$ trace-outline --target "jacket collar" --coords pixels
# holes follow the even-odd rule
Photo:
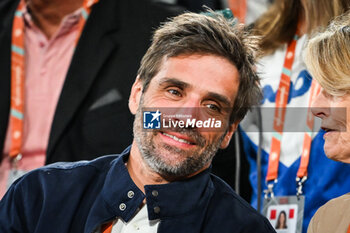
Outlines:
[[[116,216],[120,216],[125,221],[129,221],[135,213],[145,197],[147,202],[148,214],[150,220],[167,218],[171,217],[182,216],[192,211],[211,195],[213,188],[210,178],[210,169],[207,169],[197,175],[186,180],[159,185],[145,185],[145,194],[135,185],[128,173],[125,163],[129,156],[129,151],[126,151],[122,156],[113,161],[112,165],[107,175],[105,183],[103,187],[102,195],[107,204],[114,212]],[[126,207],[123,211],[123,202]],[[133,192],[132,199],[129,194]]]

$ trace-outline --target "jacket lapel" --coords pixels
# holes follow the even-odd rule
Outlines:
[[[117,45],[113,40],[114,35],[117,31],[118,27],[118,20],[117,18],[118,12],[109,12],[119,8],[115,6],[111,6],[111,4],[115,4],[119,1],[108,1],[100,0],[93,8],[81,36],[72,59],[60,97],[56,110],[51,130],[49,143],[47,151],[49,157],[59,139],[73,117],[83,100],[88,93],[94,80],[103,64],[111,53],[114,51]]]

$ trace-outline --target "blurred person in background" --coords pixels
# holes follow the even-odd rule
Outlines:
[[[327,26],[334,17],[340,15],[350,8],[350,1],[346,0],[276,0],[271,6],[268,11],[255,21],[252,26],[256,34],[263,37],[260,46],[262,54],[258,61],[257,70],[260,75],[264,97],[260,107],[263,125],[261,146],[262,152],[260,165],[256,161],[259,148],[259,124],[255,114],[250,114],[241,122],[244,149],[250,164],[250,179],[253,190],[252,204],[256,207],[264,198],[262,190],[266,190],[270,194],[277,196],[296,196],[298,187],[302,188],[298,194],[304,195],[305,199],[304,218],[302,231],[306,232],[309,221],[319,207],[329,200],[350,191],[350,179],[343,179],[350,176],[350,168],[346,165],[328,160],[323,150],[323,137],[324,131],[316,132],[309,134],[304,132],[313,130],[307,121],[307,111],[312,96],[317,88],[308,72],[302,57],[302,53],[309,34],[320,26]],[[304,109],[305,114],[295,115],[295,108]],[[286,109],[283,116],[279,114],[278,109]],[[302,186],[297,186],[296,179],[301,181]],[[256,171],[261,164],[261,175]],[[304,130],[295,132],[295,128]],[[305,125],[311,128],[306,131]],[[301,162],[301,154],[305,159]],[[266,182],[272,188],[268,189]],[[262,189],[257,189],[261,183]]]
[[[0,89],[0,199],[4,194],[7,188],[14,180],[26,172],[43,165],[59,161],[74,161],[94,158],[102,154],[119,153],[130,143],[132,130],[132,117],[127,107],[129,92],[141,58],[150,43],[151,31],[168,17],[177,15],[180,11],[176,6],[157,3],[147,0],[123,0],[119,1],[109,0],[1,0],[0,5],[0,70],[1,74]]]
[[[350,164],[350,11],[332,22],[326,31],[316,34],[307,44],[305,55],[305,61],[308,68],[314,79],[320,84],[323,89],[315,99],[312,106],[312,111],[315,116],[322,119],[321,127],[325,131],[324,138],[325,142],[324,147],[325,154],[331,159],[340,162],[346,163],[349,168]],[[327,233],[331,232],[346,233],[350,233],[350,192],[328,202],[319,209],[313,217],[308,228],[308,233]],[[345,176],[341,179],[350,180],[349,176]],[[343,109],[343,112],[338,111]]]

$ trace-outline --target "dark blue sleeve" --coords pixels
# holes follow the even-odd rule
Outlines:
[[[18,232],[23,233],[28,232],[26,228],[26,222],[23,215],[25,206],[23,204],[23,197],[22,199],[23,194],[21,188],[18,184],[21,178],[15,182],[10,188],[0,202],[0,233],[13,233]]]

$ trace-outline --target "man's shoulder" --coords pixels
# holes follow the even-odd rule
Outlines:
[[[19,178],[14,184],[17,188],[24,190],[28,189],[32,190],[50,192],[59,189],[63,192],[64,190],[68,190],[73,187],[77,187],[78,183],[80,188],[85,186],[83,185],[88,185],[92,182],[103,182],[105,177],[109,170],[114,160],[115,160],[121,155],[105,155],[107,156],[102,156],[90,161],[66,162],[60,162],[51,164],[31,171]]]
[[[238,233],[240,227],[243,232],[275,232],[270,224],[267,219],[260,214],[247,202],[242,198],[227,184],[222,180],[215,175],[211,175],[211,179],[213,183],[213,187],[214,191],[208,210],[210,217],[214,221],[223,222],[219,219],[224,217],[227,221],[224,222],[220,225],[227,225],[224,227],[233,227],[237,228]],[[251,231],[247,231],[247,229],[251,229]]]
[[[50,170],[54,171],[55,170],[59,171],[62,170],[62,171],[67,170],[77,170],[86,168],[90,167],[93,169],[100,170],[104,168],[109,165],[112,161],[120,157],[122,155],[118,154],[113,154],[111,155],[106,155],[95,158],[97,159],[89,160],[84,160],[73,162],[58,162],[48,165],[45,166],[35,170],[33,172],[45,171]]]
[[[214,192],[213,196],[214,200],[218,199],[217,200],[219,204],[221,203],[224,205],[234,205],[236,209],[237,208],[244,210],[242,211],[253,212],[257,212],[252,208],[249,203],[248,203],[242,198],[225,182],[220,178],[215,175],[211,174],[211,179],[213,183],[214,188]]]
[[[13,226],[15,223],[10,221],[16,215],[22,215],[21,224],[27,224],[27,228],[29,232],[34,232],[37,227],[43,227],[37,232],[43,232],[42,229],[49,229],[50,223],[56,222],[55,228],[62,229],[71,224],[72,221],[81,221],[81,226],[86,219],[86,215],[98,199],[101,200],[102,192],[107,174],[114,168],[114,164],[121,159],[120,155],[110,155],[101,157],[91,161],[84,161],[52,164],[29,172],[15,181],[0,202],[0,232],[5,221],[9,221],[9,226]],[[78,213],[83,215],[76,218],[71,218]],[[65,230],[57,230],[54,232],[66,232]],[[63,226],[56,226],[61,223]],[[59,215],[59,220],[55,219]]]
[[[33,172],[54,171],[66,173],[67,171],[78,172],[82,169],[92,169],[98,171],[103,170],[110,166],[113,161],[121,156],[120,154],[112,154],[110,155],[106,155],[95,158],[97,159],[89,160],[84,160],[72,162],[58,162],[51,164],[45,166],[35,170],[33,170]]]

